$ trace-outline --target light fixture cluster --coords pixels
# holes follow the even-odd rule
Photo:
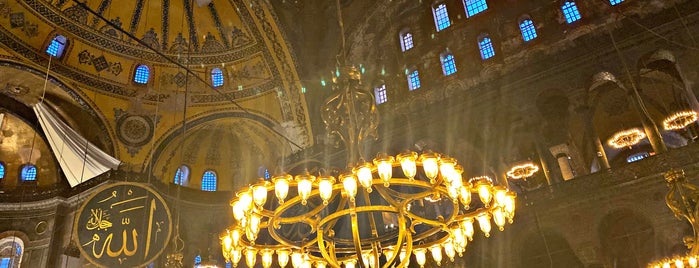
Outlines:
[[[626,130],[620,131],[616,133],[608,140],[608,144],[614,148],[619,149],[632,146],[637,144],[647,136],[644,131],[638,128],[634,128]]]
[[[528,163],[525,163],[513,166],[510,170],[506,173],[509,178],[516,179],[522,179],[526,180],[528,178],[532,176],[537,172],[538,172],[539,168],[538,166],[530,162],[526,162]]]
[[[241,190],[231,202],[235,222],[221,237],[223,256],[235,266],[244,258],[248,267],[254,267],[259,260],[264,268],[269,268],[275,260],[283,268],[290,263],[293,268],[356,267],[360,262],[366,267],[407,267],[411,257],[422,267],[427,261],[428,252],[437,264],[441,264],[444,255],[452,262],[456,255],[462,255],[475,233],[474,222],[485,236],[489,238],[493,222],[501,232],[507,223],[513,223],[516,194],[503,186],[494,185],[489,177],[480,177],[464,180],[462,176],[463,169],[454,158],[430,152],[422,153],[406,152],[393,156],[381,155],[372,161],[357,164],[347,172],[336,176],[326,175],[315,176],[308,173],[292,176],[287,174],[276,176],[270,181],[262,181]]]
[[[697,268],[699,261],[699,256],[693,255],[692,254],[680,257],[675,257],[670,259],[666,259],[658,262],[649,264],[647,268]]]
[[[666,118],[663,122],[663,126],[665,130],[680,130],[697,121],[698,117],[697,112],[689,110],[691,111],[684,111],[678,112]]]

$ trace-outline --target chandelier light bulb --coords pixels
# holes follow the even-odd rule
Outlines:
[[[255,266],[256,262],[257,249],[251,247],[245,249],[245,255],[246,263],[249,268],[253,268]]]
[[[227,234],[222,237],[223,252],[229,252],[233,247],[232,243],[232,239],[230,236],[230,232],[227,233]]]
[[[444,179],[449,183],[450,183],[455,179],[455,175],[456,171],[455,170],[456,160],[450,157],[444,157],[439,159],[439,170]]]
[[[482,214],[476,217],[480,228],[486,237],[489,237],[490,235],[491,228],[490,217],[486,214]]]
[[[417,172],[416,161],[417,157],[417,153],[413,152],[404,152],[406,153],[402,153],[397,156],[397,160],[400,162],[402,170],[404,174],[410,181],[414,180],[414,176],[415,177]]]
[[[280,205],[283,204],[288,194],[289,188],[289,183],[292,177],[292,176],[287,174],[287,175],[278,176],[273,179],[275,191],[275,194],[278,200]]]
[[[259,208],[263,207],[266,202],[267,198],[267,187],[266,187],[262,185],[258,185],[253,187],[253,200],[255,204]]]
[[[696,268],[698,264],[697,258],[693,256],[688,259],[688,263],[691,268]]]
[[[303,254],[299,252],[293,252],[291,255],[292,268],[300,268],[303,262]]]
[[[298,193],[301,199],[301,204],[303,205],[307,205],[307,200],[310,196],[310,194],[312,190],[313,181],[315,180],[315,176],[313,176],[309,174],[306,174],[302,175],[297,175],[296,178],[298,186]]]
[[[677,259],[676,258],[675,263],[676,268],[684,268],[684,264],[682,259]]]
[[[400,254],[399,255],[400,261],[403,262],[407,257],[407,261],[405,261],[405,267],[409,267],[410,260],[410,256],[406,250],[401,250]]]
[[[388,262],[391,258],[393,258],[395,252],[393,248],[383,248],[382,251],[385,257]]]
[[[458,205],[460,192],[460,187],[454,187],[450,185],[451,186],[447,186],[448,194],[449,196],[453,201],[455,205]]]
[[[356,260],[348,260],[343,264],[345,264],[345,268],[355,268],[356,266]]]
[[[470,186],[465,185],[461,185],[463,186],[459,187],[459,199],[461,203],[464,207],[465,209],[469,209],[471,201],[471,195]]]
[[[485,206],[485,208],[490,207],[490,203],[492,199],[491,189],[491,185],[492,185],[489,179],[485,179],[488,177],[483,177],[480,179],[478,179],[475,186],[477,190],[479,197],[481,201]]]
[[[240,244],[241,233],[239,228],[236,228],[231,231],[230,236],[232,244],[232,248],[233,247],[237,248]]]
[[[419,159],[423,166],[424,172],[427,178],[429,178],[430,182],[430,183],[434,184],[436,182],[435,180],[439,172],[439,167],[438,163],[439,159],[439,155],[438,155],[434,153],[423,153],[420,157],[420,159]]]
[[[662,268],[671,268],[671,266],[669,262],[667,262],[663,264]]]
[[[442,245],[444,245],[444,249],[445,255],[449,258],[450,262],[454,262],[454,260],[456,253],[454,246],[454,242],[451,241],[453,240],[448,240]]]
[[[234,202],[232,206],[232,210],[234,218],[237,221],[241,221],[245,216],[245,210],[243,206],[245,206],[240,202],[242,201],[238,200]]]
[[[246,232],[246,238],[253,243],[256,239],[260,229],[260,225],[261,219],[260,215],[256,214],[257,213],[252,213],[249,218],[248,227],[247,225]]]
[[[365,188],[368,193],[372,192],[372,178],[373,180],[371,169],[371,165],[368,163],[364,163],[354,169],[354,171],[358,179],[360,184]]]
[[[252,208],[253,200],[251,192],[247,190],[242,192],[239,195],[239,202],[241,207],[245,213],[249,212]]]
[[[315,267],[318,268],[325,268],[327,267],[327,263],[324,261],[316,261],[315,263]]]
[[[353,203],[355,197],[357,193],[357,183],[355,178],[353,174],[344,174],[340,176],[343,184],[343,187],[347,195]]]
[[[377,167],[377,172],[380,178],[383,182],[385,187],[390,187],[390,180],[392,177],[393,167],[394,157],[390,156],[381,156],[374,159],[374,163]]]
[[[274,250],[270,249],[264,249],[260,251],[261,259],[263,268],[269,268],[272,264],[273,260],[273,256]]]
[[[508,221],[511,225],[513,223],[513,219],[515,214],[516,196],[517,195],[513,192],[508,192],[506,201],[503,207],[504,209],[505,215],[508,219]]]
[[[495,186],[491,188],[493,192],[494,192],[493,197],[495,201],[495,205],[498,206],[504,206],[507,202],[507,190],[505,187],[499,186]]]
[[[415,255],[416,260],[420,267],[423,268],[426,262],[426,251],[428,251],[424,248],[416,248],[414,249],[413,250],[413,255]]]
[[[331,176],[321,176],[319,179],[318,186],[319,192],[324,205],[327,205],[331,197],[332,197],[333,185],[335,182],[335,178]]]
[[[301,266],[301,268],[312,268],[312,265],[309,259],[303,259]]]
[[[493,220],[500,231],[504,231],[504,228],[506,221],[505,213],[501,207],[497,207],[492,213],[493,217]]]
[[[289,260],[290,250],[288,249],[279,249],[276,251],[278,259],[278,263],[281,268],[285,268],[287,265]]]
[[[231,250],[231,262],[233,266],[233,267],[237,267],[238,264],[242,258],[242,253],[240,249],[235,249]]]
[[[437,264],[439,266],[441,266],[442,257],[443,257],[442,253],[442,249],[440,245],[438,244],[432,246],[429,248],[433,259]]]
[[[471,218],[466,218],[465,220],[461,222],[461,228],[463,229],[464,235],[469,239],[467,240],[471,241],[473,240],[473,236],[475,232],[473,224],[473,219]]]

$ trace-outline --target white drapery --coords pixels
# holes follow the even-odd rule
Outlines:
[[[50,144],[51,148],[59,163],[71,187],[74,187],[79,184],[89,180],[111,169],[116,169],[120,163],[120,161],[107,154],[72,129],[42,103],[38,103],[33,108],[36,115]]]

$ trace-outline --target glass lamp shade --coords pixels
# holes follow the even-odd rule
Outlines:
[[[245,213],[249,212],[252,209],[253,199],[251,192],[248,190],[247,190],[240,192],[238,195],[239,199],[238,201],[242,209]]]
[[[486,214],[482,214],[476,217],[480,228],[486,237],[489,237],[491,229],[490,216]]]
[[[403,153],[402,153],[397,156],[397,160],[400,162],[402,170],[404,174],[409,180],[413,180],[416,175],[417,171],[416,163],[417,157],[417,153],[413,152],[405,152]]]
[[[292,268],[298,268],[302,265],[303,261],[303,254],[299,252],[294,252],[291,255]]]
[[[410,254],[405,250],[401,250],[399,257],[401,262],[405,261],[405,267],[409,267],[410,259]],[[407,257],[407,261],[406,259]]]
[[[298,193],[301,199],[302,206],[303,205],[307,205],[307,200],[312,190],[313,183],[315,180],[315,176],[314,176],[307,173],[303,175],[297,175],[296,178],[297,183],[298,187]]]
[[[287,197],[289,189],[289,182],[291,181],[292,177],[293,176],[287,174],[285,175],[278,176],[274,178],[273,179],[275,191],[275,194],[279,202],[279,204],[283,204],[286,197]]]
[[[383,182],[385,187],[390,187],[390,180],[392,177],[393,167],[394,157],[390,156],[381,156],[376,158],[373,162],[377,167],[377,172],[380,178]]]
[[[324,261],[316,261],[315,263],[315,267],[318,268],[325,268],[327,267],[327,263]]]
[[[242,253],[240,249],[234,249],[232,250],[231,251],[231,262],[234,267],[237,267],[238,264],[242,258]]]
[[[434,184],[436,182],[435,180],[439,172],[439,165],[438,163],[439,159],[439,155],[432,153],[424,153],[420,156],[419,160],[422,164],[424,172],[426,177],[430,179],[430,183]]]
[[[418,264],[421,268],[424,268],[424,266],[426,262],[426,254],[427,250],[424,248],[414,248],[413,251],[413,255],[415,255],[416,260]]]
[[[505,212],[504,214],[503,208],[499,207],[498,207],[492,212],[493,218],[493,220],[500,231],[503,231],[506,221]]]
[[[472,196],[471,198],[470,184],[466,184],[468,185],[462,185],[459,189],[459,199],[461,202],[465,209],[469,209],[471,201]]]
[[[438,244],[431,246],[429,249],[433,259],[437,264],[439,266],[441,266],[442,257],[443,257],[442,253],[442,249],[440,245]]]
[[[323,204],[327,206],[328,202],[332,196],[333,185],[335,182],[335,178],[331,176],[323,176],[319,177],[318,187],[321,199],[323,200]]]
[[[353,174],[342,174],[340,176],[345,192],[350,199],[350,200],[354,201],[354,199],[357,193],[357,183],[355,178]]]
[[[344,266],[345,264],[345,268],[355,268],[356,266],[356,260],[349,260],[345,261]]]
[[[289,260],[289,256],[291,251],[288,249],[279,249],[276,251],[278,259],[278,263],[281,268],[285,268],[287,265]]]
[[[472,241],[473,240],[473,236],[475,232],[473,224],[473,219],[471,218],[466,218],[465,220],[461,222],[461,227],[465,236],[467,237],[469,241]]]
[[[444,252],[451,262],[454,262],[454,260],[456,253],[454,246],[454,242],[451,240],[450,240],[444,243]]]
[[[477,181],[475,186],[481,201],[486,207],[489,207],[492,199],[491,188],[492,183],[489,181],[485,179],[481,179]]]
[[[373,178],[371,170],[371,165],[368,163],[364,163],[355,168],[354,168],[353,172],[355,173],[360,184],[365,188],[367,192],[372,192],[372,182]]]
[[[246,265],[249,267],[254,267],[256,263],[257,251],[257,249],[253,248],[246,248],[245,251],[245,255]]]
[[[263,207],[266,202],[267,198],[267,189],[268,188],[263,185],[257,185],[253,187],[253,200],[255,204],[256,205],[260,208]]]
[[[450,157],[444,157],[439,159],[439,170],[442,176],[446,182],[451,183],[455,178],[455,170],[456,160]]]
[[[240,244],[240,239],[242,234],[240,230],[241,229],[236,228],[232,230],[229,236],[230,236],[232,244],[232,247],[238,247]]]
[[[274,250],[270,249],[264,249],[260,251],[261,259],[261,261],[263,268],[269,268],[272,264],[273,260],[273,256]]]

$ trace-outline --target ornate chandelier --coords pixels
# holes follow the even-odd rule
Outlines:
[[[608,144],[612,147],[618,149],[624,148],[626,147],[630,147],[637,144],[647,136],[644,131],[638,128],[634,128],[626,130],[617,132],[613,136],[613,137],[608,140]]]
[[[515,212],[515,193],[502,186],[494,186],[489,177],[479,177],[466,181],[462,179],[462,169],[453,158],[435,153],[406,152],[398,155],[377,157],[372,163],[363,163],[338,176],[283,175],[273,178],[273,183],[261,181],[239,192],[231,202],[235,224],[221,237],[223,256],[235,266],[244,256],[247,267],[254,267],[259,254],[263,268],[271,267],[276,252],[278,266],[285,267],[291,258],[292,267],[354,267],[359,264],[369,267],[387,267],[399,263],[399,267],[407,267],[412,254],[420,267],[425,266],[427,251],[436,263],[441,264],[444,253],[452,262],[457,254],[461,256],[475,232],[474,222],[487,238],[493,222],[502,232],[507,222],[512,223]]]
[[[699,254],[699,224],[698,213],[699,203],[696,197],[699,193],[699,187],[693,184],[688,181],[683,170],[670,170],[664,174],[665,179],[668,187],[670,189],[665,198],[666,204],[677,218],[687,220],[690,224],[693,231],[693,235],[684,237],[684,243],[690,250],[688,254],[684,256],[677,256],[665,259],[648,264],[648,268],[684,268],[688,267],[695,268],[698,266]]]
[[[697,121],[698,117],[697,112],[689,110],[691,111],[684,111],[678,112],[670,116],[663,120],[663,126],[665,130],[679,130],[683,129],[693,123]]]

